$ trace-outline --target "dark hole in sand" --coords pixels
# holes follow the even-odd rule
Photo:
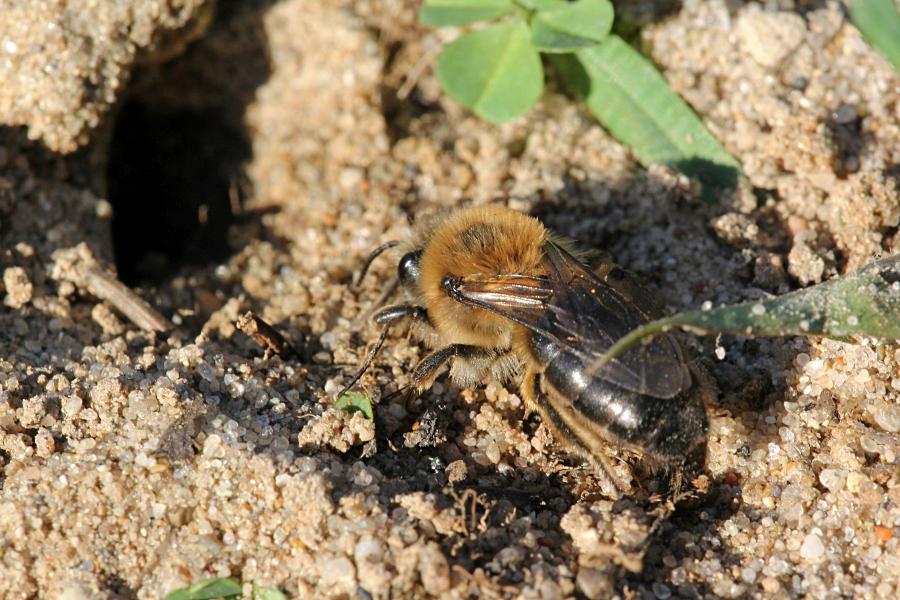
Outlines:
[[[132,76],[128,97],[119,111],[108,152],[108,196],[114,208],[113,240],[119,277],[127,284],[162,282],[184,266],[201,266],[223,261],[239,248],[228,245],[229,228],[241,216],[243,192],[253,192],[245,185],[244,167],[251,157],[251,146],[244,122],[244,111],[271,72],[268,43],[261,19],[272,0],[258,0],[254,2],[221,4],[212,25],[186,46],[182,53],[159,62],[148,61]]]
[[[127,284],[161,280],[183,265],[201,265],[225,259],[232,251],[227,242],[228,229],[235,219],[235,191],[242,163],[250,157],[250,146],[244,132],[233,128],[213,110],[167,112],[153,109],[136,100],[124,106],[117,122],[111,147],[108,171],[109,197],[114,208],[113,239],[119,276]]]

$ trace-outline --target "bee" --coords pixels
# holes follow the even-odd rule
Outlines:
[[[652,468],[670,473],[677,491],[686,468],[701,470],[705,466],[708,424],[704,400],[708,384],[690,368],[677,341],[666,333],[599,366],[598,358],[627,332],[661,315],[660,303],[624,270],[608,260],[593,272],[569,250],[570,244],[550,233],[538,220],[499,205],[461,209],[422,228],[397,264],[397,280],[408,301],[379,310],[372,319],[385,329],[347,390],[355,384],[372,362],[394,324],[413,320],[437,348],[413,367],[411,389],[416,395],[426,391],[449,362],[453,382],[468,388],[489,374],[502,379],[519,373],[521,394],[527,406],[537,411],[559,442],[591,463],[599,476],[619,492],[628,491],[612,468],[604,448],[616,447],[640,458]],[[362,268],[360,280],[376,256],[400,243],[391,241],[375,250]]]

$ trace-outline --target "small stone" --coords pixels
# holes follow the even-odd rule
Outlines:
[[[211,434],[204,440],[203,447],[203,454],[207,455],[211,455],[215,453],[222,443],[222,438],[217,434]]]
[[[653,595],[659,600],[666,600],[672,596],[671,592],[667,586],[663,584],[655,581],[652,585]]]
[[[825,547],[818,535],[811,533],[806,536],[800,548],[800,553],[805,559],[810,560],[821,558],[825,552]]]
[[[807,244],[801,241],[795,241],[788,256],[788,272],[804,285],[807,285],[820,282],[824,273],[825,265],[824,260],[816,254],[814,250]]]
[[[824,469],[819,475],[819,479],[823,486],[832,492],[837,492],[842,489],[847,478],[847,472],[841,469]]]
[[[6,291],[6,296],[3,303],[12,308],[17,309],[22,307],[32,300],[33,287],[28,276],[26,271],[21,267],[9,267],[4,270],[3,277],[3,281]]]
[[[885,543],[891,540],[893,536],[893,532],[891,528],[880,526],[874,526],[874,532],[875,538],[881,542]]]
[[[744,10],[737,20],[736,29],[737,38],[742,46],[757,63],[764,67],[775,67],[789,56],[803,41],[806,29],[805,20],[794,13],[782,12],[763,12],[757,8]]]
[[[50,431],[43,427],[40,427],[35,436],[34,441],[35,449],[38,456],[45,458],[49,456],[54,452],[55,446],[55,442],[53,436]]]
[[[354,593],[357,586],[356,577],[356,570],[353,563],[349,558],[341,556],[327,559],[320,561],[318,570],[319,574],[319,588],[327,591],[329,595],[350,595]]]
[[[419,564],[418,566],[423,586],[425,590],[429,595],[436,596],[450,589],[450,569],[446,558],[437,544],[433,542],[429,542],[422,551],[419,556]]]
[[[877,406],[873,413],[874,420],[879,427],[885,431],[891,433],[900,432],[900,405],[881,404],[880,406]]]
[[[576,584],[577,588],[586,597],[591,600],[608,597],[614,588],[614,583],[610,578],[609,574],[594,568],[583,567],[579,569],[576,579]]]
[[[494,464],[498,463],[500,460],[500,451],[498,446],[496,442],[492,442],[486,447],[485,453],[489,461]]]
[[[467,468],[464,460],[455,460],[446,467],[446,474],[450,483],[458,483],[464,480],[467,476]]]
[[[832,113],[832,118],[835,123],[839,125],[846,125],[851,123],[857,119],[859,115],[856,109],[851,105],[842,102]]]
[[[848,475],[846,484],[849,491],[853,492],[854,494],[858,494],[866,483],[868,482],[868,478],[864,474],[853,472]]]
[[[562,600],[563,597],[562,590],[556,582],[552,580],[546,579],[540,584],[539,591],[541,600]]]
[[[121,335],[125,330],[123,323],[105,303],[98,303],[93,308],[91,312],[92,319],[101,327],[105,334],[112,336]]]

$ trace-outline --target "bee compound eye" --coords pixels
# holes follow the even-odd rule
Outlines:
[[[420,262],[422,251],[421,249],[417,249],[406,254],[401,258],[398,264],[398,276],[401,283],[404,287],[413,287],[417,285],[420,278],[421,271]]]

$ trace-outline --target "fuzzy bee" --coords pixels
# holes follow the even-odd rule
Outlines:
[[[437,349],[420,361],[411,374],[413,392],[425,392],[449,362],[451,378],[461,386],[472,386],[489,373],[502,379],[521,372],[520,391],[528,406],[536,410],[560,442],[592,463],[599,475],[620,492],[628,490],[614,473],[604,448],[611,446],[641,457],[653,469],[667,472],[679,488],[685,469],[697,470],[705,464],[708,422],[704,401],[707,385],[688,365],[676,340],[666,333],[597,368],[598,360],[620,336],[660,315],[658,302],[617,265],[606,261],[594,273],[572,255],[563,241],[553,236],[538,220],[498,205],[462,209],[423,227],[398,263],[398,280],[409,302],[387,307],[374,314],[374,321],[385,328],[351,387],[371,363],[393,325],[409,319],[421,325]],[[372,252],[360,276],[379,253],[400,243],[390,242]]]

